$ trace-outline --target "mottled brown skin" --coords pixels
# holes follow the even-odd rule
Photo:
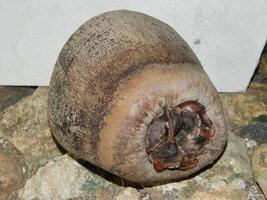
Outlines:
[[[92,163],[108,171],[131,181],[143,183],[172,180],[188,176],[214,161],[223,151],[227,138],[225,122],[222,106],[217,92],[192,51],[182,38],[170,27],[164,23],[152,17],[136,12],[122,10],[105,13],[89,20],[74,33],[64,46],[55,65],[50,84],[48,107],[49,124],[53,134],[60,144],[71,153]],[[186,152],[187,156],[175,157],[180,167],[170,170],[168,166],[162,166],[161,160],[153,162],[147,141],[147,136],[153,120],[155,121],[165,109],[170,110],[168,119],[174,131],[166,138],[168,142],[160,145],[170,145],[174,138],[178,138],[179,148]],[[201,119],[203,129],[200,133],[195,135],[197,142],[180,140],[177,131],[180,127],[179,123],[189,125],[197,115]],[[213,134],[209,131],[203,131],[207,126],[217,131]],[[194,154],[192,147],[197,149],[200,145],[202,151]],[[181,110],[183,110],[182,121],[177,118],[181,118]],[[162,133],[166,135],[163,129]]]

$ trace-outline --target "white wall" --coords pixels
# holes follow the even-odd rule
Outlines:
[[[13,0],[1,0],[0,5],[0,44],[1,48],[0,59],[0,85],[48,85],[54,64],[58,55],[63,45],[74,31],[89,18],[105,11],[124,8],[143,12],[158,18],[172,26],[189,44],[195,52],[218,90],[227,92],[240,91],[245,90],[256,66],[267,37],[267,0],[173,0],[131,0],[127,1],[119,0],[106,1],[102,0]]]

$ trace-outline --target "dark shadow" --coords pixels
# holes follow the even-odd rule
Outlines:
[[[10,106],[15,104],[23,98],[29,96],[33,94],[37,87],[21,86],[0,86],[0,112],[9,107]]]
[[[52,133],[52,130],[51,132],[52,138],[54,141],[57,147],[61,154],[62,152],[63,156],[64,154],[68,153],[67,150],[64,149],[58,142]]]
[[[262,189],[261,187],[255,179],[254,181],[256,182],[257,188],[265,198],[266,199],[267,199],[267,195],[266,197],[265,194]]]
[[[267,56],[267,41],[264,47],[261,55],[259,61],[258,65],[255,70],[253,75],[250,81],[251,84],[252,80],[254,82],[259,82],[265,84],[267,83],[267,76],[263,75],[261,72],[263,66],[262,62],[263,60],[263,56]],[[250,85],[250,83],[248,87],[249,89]]]

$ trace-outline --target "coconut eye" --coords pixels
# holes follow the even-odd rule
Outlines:
[[[205,146],[214,135],[210,135],[210,130],[213,129],[211,121],[207,115],[204,106],[196,101],[187,101],[180,104],[175,108],[171,109],[164,109],[164,113],[152,121],[148,132],[146,136],[147,153],[151,162],[153,165],[156,172],[162,172],[167,169],[174,169],[181,170],[197,167],[199,156],[204,153]],[[160,132],[158,127],[161,127],[165,124],[167,128]],[[192,158],[189,161],[188,158]]]

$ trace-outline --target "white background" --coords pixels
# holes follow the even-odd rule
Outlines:
[[[117,9],[129,9],[143,12],[153,16],[171,25],[188,43],[197,55],[211,79],[219,91],[230,92],[245,90],[256,67],[267,37],[267,0],[167,0],[114,0],[110,1],[98,0],[9,0],[0,0],[0,7],[0,85],[48,85],[54,64],[61,49],[71,34],[88,19],[105,11]]]

